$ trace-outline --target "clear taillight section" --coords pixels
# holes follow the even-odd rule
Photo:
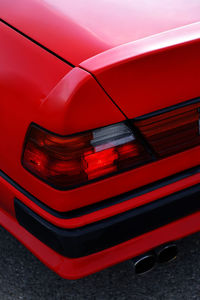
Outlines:
[[[172,155],[186,150],[193,147],[200,145],[200,112],[200,103],[198,102],[179,108],[175,109],[150,117],[136,121],[135,120],[135,124],[146,139],[160,158]]]
[[[86,183],[92,180],[97,179],[129,169],[145,163],[151,160],[151,156],[138,141],[128,126],[124,123],[120,123],[112,125],[83,133],[65,137],[57,136],[46,131],[34,125],[31,125],[25,145],[22,162],[25,168],[48,183],[58,188],[65,189]]]

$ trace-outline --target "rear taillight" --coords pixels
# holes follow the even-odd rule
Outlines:
[[[25,168],[48,183],[58,188],[65,189],[86,183],[92,180],[101,178],[146,163],[152,159],[150,155],[138,141],[128,126],[124,123],[120,123],[112,125],[83,133],[65,137],[57,136],[46,131],[34,125],[31,125],[25,145],[22,162]]]
[[[184,106],[170,108],[165,111],[159,111],[152,114],[144,116],[133,121],[133,126],[140,137],[140,142],[126,123],[120,123],[78,134],[65,137],[56,135],[48,132],[35,125],[31,125],[26,139],[22,162],[24,167],[39,178],[56,188],[65,189],[71,188],[127,170],[157,159],[160,159],[186,150],[200,145],[200,101],[192,101],[191,103]]]
[[[151,117],[143,118],[140,120],[134,122],[135,124],[146,139],[160,158],[175,154],[186,150],[195,146],[200,145],[200,106],[200,102],[199,102],[188,105],[174,109],[172,108],[167,112],[157,114]]]

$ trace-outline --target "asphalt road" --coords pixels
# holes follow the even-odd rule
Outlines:
[[[200,299],[200,235],[199,233],[179,241],[179,255],[176,260],[166,265],[159,265],[152,271],[142,276],[135,276],[132,268],[131,261],[128,261],[85,278],[75,281],[69,281],[62,279],[48,269],[41,263],[13,237],[3,229],[0,229],[0,255],[1,259],[0,268],[0,300],[9,299],[25,299],[29,300],[34,299],[42,299],[49,300],[54,299],[58,300],[71,299],[100,299],[104,300],[109,299],[135,299],[137,300],[168,299],[172,300],[177,299]]]

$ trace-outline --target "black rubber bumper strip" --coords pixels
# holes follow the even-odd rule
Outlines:
[[[56,227],[43,219],[27,207],[17,199],[15,199],[15,206],[16,216],[19,223],[22,226],[41,241],[59,253],[66,257],[73,258],[83,257],[116,245],[148,232],[191,214],[199,210],[200,208],[200,183],[191,187],[162,198],[148,204],[101,221],[76,229],[63,229]]]
[[[86,215],[105,208],[110,207],[128,200],[132,199],[163,187],[183,179],[194,175],[200,173],[200,166],[194,167],[164,178],[152,183],[146,185],[141,187],[107,199],[103,200],[102,201],[85,206],[69,211],[63,212],[59,212],[53,209],[46,205],[23,188],[16,182],[14,181],[6,174],[0,169],[0,176],[29,199],[29,201],[32,201],[44,210],[56,217],[62,219],[70,219],[75,218]]]

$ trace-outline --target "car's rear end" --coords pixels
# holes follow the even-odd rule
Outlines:
[[[200,24],[196,23],[113,48],[74,66],[31,40],[3,22],[0,28],[5,41],[1,49],[1,90],[2,103],[0,159],[0,185],[1,199],[0,222],[41,260],[64,278],[78,278],[95,272],[124,260],[132,258],[163,244],[183,237],[200,229],[199,199],[200,195],[200,71]]]

